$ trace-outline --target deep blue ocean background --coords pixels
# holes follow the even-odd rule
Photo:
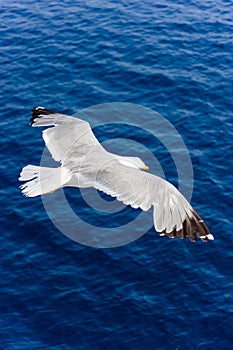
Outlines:
[[[54,1],[9,0],[0,2],[0,23],[1,165],[0,306],[0,348],[5,350],[22,349],[77,349],[146,350],[233,349],[233,272],[232,175],[233,153],[232,141],[233,107],[233,2],[229,0],[204,1],[134,0],[72,0]],[[92,248],[73,242],[55,228],[48,218],[40,198],[24,198],[19,190],[18,176],[21,168],[27,164],[39,164],[44,146],[40,130],[28,127],[31,107],[40,105],[72,115],[83,108],[105,102],[130,102],[149,107],[165,116],[183,137],[192,159],[195,179],[192,203],[210,226],[216,240],[207,244],[158,237],[153,229],[136,241],[125,246],[109,249]],[[173,164],[168,159],[163,166],[167,179],[173,181]],[[162,161],[163,148],[159,146],[155,154]]]

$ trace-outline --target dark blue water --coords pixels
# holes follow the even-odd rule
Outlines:
[[[195,349],[232,349],[233,343],[233,276],[232,172],[233,76],[233,4],[231,0],[203,1],[136,0],[38,1],[21,0],[2,2],[0,12],[1,156],[1,247],[0,270],[1,295],[0,306],[0,347],[5,350],[20,349],[110,349],[114,350]],[[99,249],[83,246],[70,240],[55,228],[47,216],[40,198],[24,199],[18,188],[18,173],[27,163],[38,164],[44,147],[40,130],[28,127],[31,106],[39,105],[72,114],[83,108],[105,102],[130,102],[149,107],[165,116],[182,135],[192,159],[195,179],[192,203],[206,220],[216,240],[207,244],[160,238],[151,230],[137,241],[119,248]],[[168,180],[174,178],[173,165],[168,160],[164,165]],[[158,147],[158,158],[163,158]]]

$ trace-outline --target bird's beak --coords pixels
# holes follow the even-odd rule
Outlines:
[[[141,169],[144,171],[148,171],[149,169],[149,167],[147,166],[145,166]]]

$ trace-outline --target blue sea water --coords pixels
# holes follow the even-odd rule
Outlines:
[[[233,349],[233,256],[232,191],[233,57],[233,4],[231,0],[202,1],[136,0],[86,0],[82,1],[10,0],[1,3],[0,13],[1,137],[1,187],[0,328],[0,348],[5,350],[22,349],[77,349],[145,350]],[[59,232],[48,218],[40,198],[25,199],[19,191],[18,176],[21,168],[27,164],[39,164],[44,146],[40,130],[28,127],[31,106],[40,105],[72,115],[83,108],[110,102],[129,102],[151,108],[166,117],[180,133],[190,153],[194,170],[194,189],[192,203],[211,228],[215,241],[205,244],[201,242],[195,243],[184,240],[161,238],[152,229],[135,242],[118,248],[100,249],[80,245]],[[161,162],[167,179],[175,182],[174,164],[168,156],[164,162],[163,149],[159,144],[155,155]],[[106,219],[107,228],[111,223],[113,215]],[[143,120],[144,127],[150,126],[150,120]],[[70,188],[69,193],[75,196],[74,190]],[[140,137],[135,128],[135,138]],[[115,123],[109,115],[109,123]]]

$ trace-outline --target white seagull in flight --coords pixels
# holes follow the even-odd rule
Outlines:
[[[198,237],[203,241],[213,240],[214,238],[204,221],[184,197],[172,184],[157,176],[146,172],[148,168],[139,157],[133,157],[121,156],[107,152],[95,137],[88,122],[80,119],[55,112],[42,107],[36,107],[32,109],[31,126],[36,127],[50,127],[43,131],[42,136],[54,160],[61,163],[60,167],[52,168],[28,165],[21,170],[19,181],[28,181],[20,187],[23,194],[28,197],[34,197],[54,192],[58,189],[67,186],[72,186],[81,188],[92,187],[105,193],[134,208],[141,208],[144,212],[154,207],[153,216],[155,229],[160,236],[167,236],[171,238],[178,237],[182,239],[186,237],[195,242]]]

